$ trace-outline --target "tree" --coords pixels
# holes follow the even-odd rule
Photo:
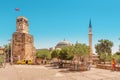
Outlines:
[[[54,50],[53,52],[52,50],[51,57],[54,58],[59,58],[59,56],[60,50]]]
[[[113,45],[113,42],[110,41],[106,39],[102,40],[104,39],[98,40],[99,43],[96,45],[95,44],[96,53],[98,53],[98,55],[102,55],[100,54],[103,53],[107,55],[111,55],[112,49],[111,49]]]
[[[106,56],[105,62],[106,61],[110,62],[112,59],[112,55],[110,55]]]
[[[106,55],[107,54],[102,53],[100,55],[100,60],[104,62],[105,65]]]
[[[60,50],[59,57],[60,59],[65,60],[72,60],[74,56],[72,53],[72,46],[67,46],[69,47],[64,47]]]
[[[120,55],[120,52],[117,52],[114,54],[119,55]]]
[[[58,59],[58,57],[63,60],[72,60],[74,56],[76,56],[80,58],[81,57],[88,56],[89,54],[89,47],[85,44],[76,43],[75,45],[64,47],[59,51],[58,50],[54,50],[51,54],[52,58],[57,57]]]
[[[81,57],[84,57],[89,55],[89,47],[85,44],[76,43],[74,46],[73,53],[76,57],[81,59]]]
[[[119,66],[120,64],[120,53],[119,55],[120,52],[115,52],[117,53],[113,54],[113,56],[118,64]]]
[[[6,61],[9,62],[10,62],[11,52],[11,44],[7,44],[5,45],[4,46],[4,52],[6,57]]]
[[[45,59],[51,59],[51,55],[49,51],[50,50],[44,49],[40,49],[42,50],[38,50],[36,54],[37,59],[38,58]]]
[[[62,60],[67,60],[68,51],[67,48],[63,47],[65,48],[62,48],[59,54],[59,58]]]
[[[74,58],[73,49],[75,47],[71,46],[66,47],[68,48],[68,51],[67,60],[72,60]]]

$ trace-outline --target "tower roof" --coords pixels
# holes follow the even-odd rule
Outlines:
[[[21,19],[22,18],[28,21],[28,19],[26,17],[22,16],[18,16],[17,19]]]

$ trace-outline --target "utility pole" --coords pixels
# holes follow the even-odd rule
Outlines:
[[[120,43],[119,45],[119,53],[120,51]],[[120,40],[120,38],[117,39]]]
[[[11,40],[11,64],[13,64],[13,60],[12,49],[12,38]]]
[[[11,48],[10,57],[10,64],[13,64],[13,59],[12,50],[12,39],[9,40],[11,44],[9,46],[9,50]],[[11,47],[10,47],[10,46],[11,46]]]

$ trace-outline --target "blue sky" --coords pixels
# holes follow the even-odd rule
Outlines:
[[[118,39],[120,36],[120,1],[118,0],[0,0],[0,45],[2,46],[10,41],[7,41],[10,39],[12,35],[16,30],[16,18],[19,16],[24,16],[28,18],[29,20],[29,27],[30,35],[31,33],[34,37],[34,43],[36,48],[47,48],[54,47],[57,43],[65,38],[67,40],[74,44],[77,41],[81,43],[85,43],[88,44],[88,32],[89,20],[91,17],[93,32],[93,45],[97,44],[99,39],[108,39],[114,42],[113,51],[114,52],[118,51],[118,46],[120,43]],[[15,8],[20,8],[20,11],[18,12],[15,11]],[[93,48],[94,50],[94,45]]]

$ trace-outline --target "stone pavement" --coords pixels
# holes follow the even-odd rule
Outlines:
[[[106,70],[93,68],[89,71],[80,72],[78,71],[79,72],[73,71],[69,71],[65,69],[58,69],[51,67],[43,65],[11,65],[13,66],[6,64],[8,65],[4,68],[0,68],[0,80],[120,80],[120,72],[115,72],[117,71],[111,72],[110,70]]]

